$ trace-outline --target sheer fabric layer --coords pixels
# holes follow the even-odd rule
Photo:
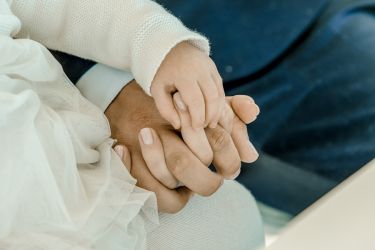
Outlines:
[[[9,36],[18,30],[17,19],[10,13],[6,0],[0,0],[0,179],[0,249],[141,249],[145,247],[146,226],[145,219],[157,223],[158,219],[155,196],[151,193],[136,187],[135,182],[112,149],[113,142],[107,120],[101,111],[82,97],[65,76],[60,66],[42,45],[27,39],[13,39]]]

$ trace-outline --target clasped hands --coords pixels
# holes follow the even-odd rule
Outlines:
[[[218,124],[215,128],[207,128],[198,129],[187,126],[182,127],[180,131],[175,130],[160,114],[153,99],[144,92],[134,80],[124,88],[108,108],[105,113],[110,123],[112,135],[118,142],[120,146],[116,148],[132,176],[137,179],[137,186],[155,192],[160,212],[175,213],[179,211],[185,206],[192,194],[196,193],[203,196],[208,196],[214,193],[222,184],[224,179],[233,179],[237,177],[240,171],[241,161],[252,162],[258,158],[258,154],[249,140],[246,125],[255,120],[259,112],[259,108],[250,97],[244,96],[227,97],[225,107]],[[178,93],[172,96],[182,123],[190,123],[190,117]],[[212,162],[217,172],[211,171],[208,167]]]

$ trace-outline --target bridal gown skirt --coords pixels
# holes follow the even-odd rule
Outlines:
[[[64,74],[60,66],[43,46],[29,39],[15,39],[11,37],[19,30],[20,22],[9,10],[7,1],[0,0],[0,223],[0,249],[141,249],[145,247],[147,225],[158,223],[155,195],[135,186],[135,181],[112,149],[113,141],[110,137],[109,124],[101,111],[82,97]]]

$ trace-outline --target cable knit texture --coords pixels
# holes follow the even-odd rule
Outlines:
[[[28,37],[43,44],[47,47],[105,64],[112,67],[131,71],[137,81],[149,95],[151,83],[158,69],[166,55],[174,46],[183,41],[187,41],[209,54],[209,44],[206,38],[188,29],[176,18],[155,2],[147,0],[81,0],[77,1],[55,0],[31,0],[27,1],[21,0],[14,0],[11,7],[16,16],[21,19],[22,28],[17,37]]]

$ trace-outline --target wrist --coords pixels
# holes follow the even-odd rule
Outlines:
[[[103,111],[105,111],[109,105],[123,88],[132,80],[134,79],[131,73],[129,72],[116,69],[100,64],[96,64],[87,71],[79,80],[76,85],[82,94],[84,96],[90,101],[100,108]]]
[[[127,145],[123,138],[133,138],[135,143],[138,140],[136,135],[138,134],[140,129],[147,127],[153,128],[161,125],[162,124],[167,124],[167,122],[161,119],[154,102],[152,98],[144,92],[144,90],[133,80],[123,88],[117,96],[109,106],[105,112],[105,114],[110,124],[112,135],[112,137],[120,141],[122,141]],[[127,143],[133,143],[132,141]]]

